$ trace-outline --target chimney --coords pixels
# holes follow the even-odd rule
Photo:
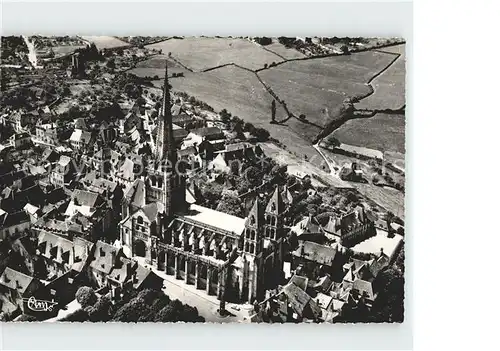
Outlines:
[[[380,255],[381,257],[384,253],[383,248],[380,248]]]

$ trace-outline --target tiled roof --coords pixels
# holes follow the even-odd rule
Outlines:
[[[120,167],[118,172],[118,176],[126,180],[130,181],[134,179],[134,163],[131,159],[127,158],[126,158]]]
[[[133,184],[129,186],[129,188],[125,190],[124,198],[132,205],[140,208],[146,205],[146,190],[144,181],[141,179],[136,179]]]
[[[292,252],[292,256],[301,257],[310,261],[325,265],[332,266],[335,257],[337,252],[337,247],[332,247],[320,245],[316,243],[308,241],[302,241],[299,246],[296,250]]]
[[[218,137],[223,134],[220,128],[214,127],[203,127],[205,128],[200,128],[192,130],[191,133],[203,137],[211,138],[209,137]]]
[[[354,281],[353,285],[353,289],[358,291],[361,294],[366,293],[367,297],[372,300],[376,297],[375,296],[373,289],[372,283],[364,280],[358,279]]]
[[[72,264],[74,261],[73,242],[67,239],[51,233],[45,231],[41,231],[38,237],[38,248],[41,254],[46,257],[59,263]]]
[[[154,202],[149,204],[148,204],[142,208],[143,213],[144,213],[150,222],[153,222],[157,220],[158,214],[158,213],[162,213],[164,211],[162,203]]]
[[[115,259],[119,256],[120,250],[113,246],[109,244],[105,243],[101,241],[97,241],[90,265],[90,267],[102,273],[109,274],[115,265]]]
[[[17,271],[10,268],[11,267],[6,267],[3,273],[0,277],[0,285],[7,287],[12,290],[17,290],[21,295],[25,293],[27,289],[33,281],[36,281],[36,279]]]
[[[103,201],[99,194],[92,192],[78,189],[75,193],[74,196],[74,202],[77,202],[78,205],[83,206],[94,207],[98,207],[102,202]]]
[[[67,166],[71,161],[71,158],[65,155],[62,155],[59,160],[58,165],[62,166],[63,167]]]
[[[307,288],[309,279],[307,277],[295,275],[290,278],[289,283],[292,283],[296,285],[305,291]]]
[[[307,318],[318,318],[322,313],[320,308],[316,302],[303,290],[294,284],[288,284],[282,289],[282,293],[286,295],[288,299],[288,301],[291,305],[293,310],[300,316]]]

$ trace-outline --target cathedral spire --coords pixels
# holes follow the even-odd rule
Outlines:
[[[165,161],[166,159],[170,160],[172,167],[174,167],[176,163],[176,148],[173,133],[172,117],[171,113],[170,94],[168,79],[168,66],[166,60],[165,65],[165,72],[163,92],[163,101],[161,110],[158,119],[158,130],[156,144],[156,156],[159,161]]]

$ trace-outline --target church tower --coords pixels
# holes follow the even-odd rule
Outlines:
[[[185,170],[178,161],[176,144],[173,133],[173,128],[170,99],[170,93],[168,79],[168,70],[166,62],[165,69],[165,74],[163,92],[163,99],[162,108],[158,117],[158,125],[155,149],[155,168],[149,172],[147,183],[147,202],[152,202],[157,201],[162,203],[164,207],[164,212],[167,219],[172,217],[174,213],[184,211],[186,207]]]
[[[258,199],[256,199],[252,208],[246,220],[245,225],[243,243],[243,255],[245,264],[240,299],[251,302],[255,299],[259,299],[261,292],[261,283],[262,277],[260,277],[261,269],[261,253],[263,248],[262,231],[261,232],[262,227],[263,217],[261,213]]]
[[[265,220],[264,229],[264,236],[265,240],[269,240],[273,249],[274,255],[272,267],[273,272],[264,272],[265,277],[271,280],[266,286],[271,286],[274,282],[272,280],[278,280],[283,268],[284,242],[285,238],[284,225],[285,205],[278,185],[266,207],[264,216]]]

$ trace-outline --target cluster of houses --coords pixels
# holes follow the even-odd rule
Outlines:
[[[146,150],[154,151],[159,119],[152,117],[151,109],[133,106],[124,119],[114,122],[93,123],[88,119],[79,118],[65,123],[56,123],[56,116],[47,108],[31,112],[19,111],[1,116],[0,124],[11,126],[15,133],[2,148],[0,155],[4,162],[0,168],[0,311],[11,319],[21,314],[31,314],[40,319],[51,318],[54,314],[30,310],[27,301],[32,297],[41,301],[55,301],[61,307],[73,300],[77,287],[85,285],[98,289],[109,289],[114,296],[120,296],[120,291],[127,288],[162,287],[162,280],[150,270],[143,267],[125,255],[123,246],[117,243],[122,239],[118,229],[128,226],[122,219],[132,218],[122,212],[124,201],[133,204],[145,190],[144,178],[150,154]],[[263,154],[259,146],[246,142],[227,145],[227,132],[202,120],[183,108],[180,103],[171,107],[175,141],[179,150],[178,154],[194,168],[209,167],[214,172],[229,172],[232,161]],[[159,207],[137,205],[141,219],[155,221]],[[186,190],[187,203],[195,203],[197,191],[192,183]]]
[[[374,283],[380,271],[392,261],[396,251],[375,253],[366,261],[346,255],[346,250],[376,235],[375,219],[360,206],[349,212],[332,215],[323,226],[308,215],[290,228],[284,221],[288,210],[297,200],[292,187],[273,186],[272,196],[264,211],[260,209],[259,201],[250,190],[251,208],[247,218],[239,218],[198,205],[199,190],[189,177],[202,168],[216,174],[228,173],[239,174],[244,161],[261,159],[265,156],[261,147],[248,141],[235,141],[230,131],[223,130],[195,115],[179,102],[171,106],[164,101],[163,111],[155,116],[151,107],[134,105],[122,120],[97,122],[88,117],[57,124],[50,110],[37,111],[38,119],[25,112],[16,112],[1,116],[0,124],[11,125],[15,133],[0,152],[0,262],[0,310],[6,320],[22,314],[32,315],[41,320],[54,317],[58,309],[73,301],[77,288],[86,285],[120,298],[126,289],[162,288],[163,280],[150,269],[139,264],[131,257],[142,256],[158,268],[194,284],[208,294],[216,292],[221,300],[225,299],[224,291],[233,292],[239,302],[256,302],[254,321],[334,321],[346,308],[361,303],[369,307],[378,295]],[[182,160],[189,165],[187,177],[158,172],[151,163],[159,153],[157,159]],[[54,304],[59,308],[40,311],[33,307],[33,299]],[[292,232],[298,239],[288,252],[284,252],[286,240]],[[287,284],[274,285],[283,271]]]

